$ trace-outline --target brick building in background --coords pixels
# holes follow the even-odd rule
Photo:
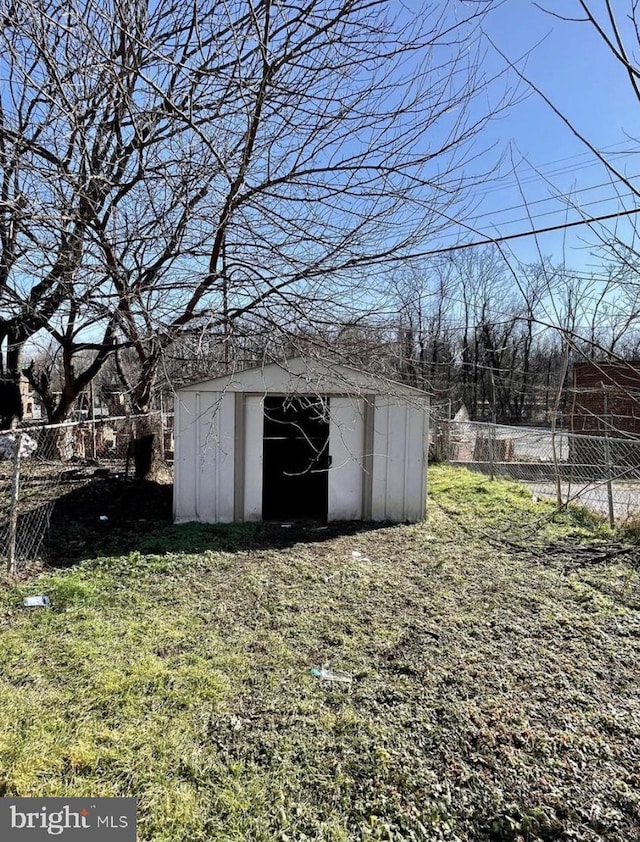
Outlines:
[[[570,462],[595,479],[613,474],[620,479],[638,478],[640,465],[640,360],[626,363],[578,363],[574,365],[572,383],[570,390],[568,426],[570,432],[577,435],[570,440]]]
[[[640,437],[640,361],[624,363],[578,363],[574,365],[569,408],[569,431],[578,434],[602,436],[607,434],[614,438]]]

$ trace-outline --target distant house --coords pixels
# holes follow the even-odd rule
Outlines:
[[[581,363],[574,365],[569,407],[569,429],[572,434],[569,447],[570,461],[574,466],[578,466],[584,477],[603,478],[611,474],[626,479],[637,478],[640,465],[640,361],[624,363]]]
[[[42,417],[42,408],[38,397],[34,394],[26,377],[21,374],[19,382],[20,395],[23,409],[23,420],[27,421],[40,420]]]
[[[618,438],[640,437],[640,361],[624,363],[578,363],[574,365],[570,401],[569,430],[575,434],[595,436],[607,435]]]

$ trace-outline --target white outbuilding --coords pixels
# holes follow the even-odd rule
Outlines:
[[[273,363],[182,387],[176,395],[174,485],[174,517],[176,522],[198,521],[207,523],[297,519],[417,522],[425,518],[428,426],[428,397],[424,392],[347,367],[298,358],[284,363]]]

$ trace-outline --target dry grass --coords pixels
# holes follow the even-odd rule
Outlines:
[[[6,795],[137,795],[142,842],[209,840],[533,840],[627,840],[640,839],[640,703],[637,686],[640,639],[640,601],[636,555],[579,513],[555,518],[547,504],[536,504],[516,485],[438,466],[431,471],[429,522],[337,535],[328,531],[289,535],[276,547],[273,531],[188,527],[157,532],[167,547],[194,543],[199,552],[134,553],[94,561],[4,590],[1,603],[0,782]],[[309,672],[323,663],[354,673],[351,687],[326,689]],[[49,592],[54,608],[28,613],[16,606],[22,594]]]

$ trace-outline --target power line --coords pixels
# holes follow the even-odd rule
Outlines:
[[[520,222],[524,222],[539,219],[551,215],[555,215],[567,212],[567,206],[551,209],[548,211],[539,211],[534,214],[511,219],[501,220],[494,223],[497,226],[506,226],[513,225]],[[637,199],[637,193],[628,193],[624,194],[618,194],[585,202],[581,202],[578,206],[573,206],[572,210],[582,209],[596,205],[602,205],[614,202],[622,203],[626,200],[633,199]],[[533,205],[554,200],[561,201],[555,197],[551,197],[520,205],[495,211],[489,211],[473,216],[469,217],[469,221],[476,222],[485,217],[495,217],[508,210],[525,210]],[[590,190],[596,188],[584,188],[584,190]]]
[[[493,216],[502,214],[514,210],[520,210],[537,205],[557,201],[570,202],[576,194],[581,194],[604,188],[616,187],[616,183],[610,179],[605,182],[575,189],[561,195],[551,195],[547,197],[519,203],[514,205],[486,211],[473,215],[470,219],[479,219],[488,216]],[[618,191],[612,196],[608,196],[604,198],[597,200],[603,203],[619,200],[623,197]],[[636,179],[640,178],[640,173],[629,177],[631,179]],[[636,194],[625,194],[623,198],[628,198]],[[541,212],[541,214],[560,212],[556,210],[557,211]]]
[[[515,181],[506,181],[512,177],[512,172],[492,179],[484,192],[489,193],[516,187],[518,185],[526,185],[541,181],[546,182],[550,177],[572,173],[581,172],[603,164],[598,159],[593,159],[581,164],[562,167],[545,172],[544,169],[554,163],[543,164],[536,168],[524,159],[533,173],[522,176]],[[609,159],[627,159],[633,153],[625,151],[608,156]],[[559,159],[559,162],[572,159],[570,155],[565,159]],[[583,154],[589,156],[588,152]]]
[[[589,151],[582,151],[573,153],[538,165],[540,169],[553,166],[577,159],[584,158],[588,160],[592,160],[592,153]],[[625,147],[629,145],[627,140],[621,140],[607,146],[602,147],[601,151],[604,153],[612,153],[611,157],[618,155],[635,154],[626,147],[617,152],[615,150],[621,146]]]
[[[493,237],[467,243],[459,243],[454,245],[412,254],[411,257],[424,257],[486,245],[490,245],[541,234],[564,230],[575,227],[633,215],[640,213],[640,207],[617,212],[561,224],[534,229],[527,231]]]

